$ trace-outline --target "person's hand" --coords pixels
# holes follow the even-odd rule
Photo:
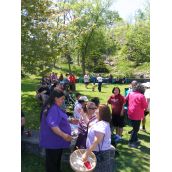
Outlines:
[[[120,116],[124,116],[124,113],[122,112],[121,111]]]
[[[87,152],[85,152],[82,156],[82,161],[85,162],[87,161],[88,157]]]
[[[71,119],[70,123],[73,124],[77,125],[79,122],[80,121],[76,118],[71,118]]]
[[[70,142],[72,140],[72,136],[69,135],[65,133],[63,138],[65,139],[63,140]]]

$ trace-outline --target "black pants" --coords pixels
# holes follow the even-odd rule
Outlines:
[[[76,89],[75,83],[70,83],[70,89],[71,91],[75,91]]]
[[[98,82],[98,91],[101,92],[101,90],[102,82]]]
[[[138,132],[140,128],[140,126],[141,120],[131,120],[131,124],[133,128],[131,136],[129,142],[132,143],[138,141]]]
[[[46,149],[46,172],[61,172],[61,158],[63,150],[64,149]]]

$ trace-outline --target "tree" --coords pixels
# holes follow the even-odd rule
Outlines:
[[[43,0],[39,1],[35,0],[29,1],[31,0],[22,0],[21,13],[21,31],[22,29],[21,36],[21,45],[22,69],[26,72],[32,73],[36,73],[46,69],[47,64],[53,63],[53,58],[57,55],[57,51],[54,47],[55,43],[51,32],[54,26],[54,24],[51,19],[54,12],[51,8],[52,7],[52,3],[51,1]]]
[[[111,26],[114,22],[119,16],[117,12],[113,12],[109,10],[110,4],[111,6],[111,1],[95,0],[97,1],[90,1],[86,0],[88,1],[81,2],[77,4],[77,7],[75,13],[76,16],[79,16],[78,20],[76,21],[76,25],[77,29],[80,34],[77,41],[78,47],[78,51],[80,52],[81,56],[82,71],[84,75],[86,68],[86,63],[88,60],[90,54],[89,54],[92,48],[92,55],[96,53],[99,54],[101,53],[96,51],[94,46],[91,46],[91,42],[95,42],[97,40],[94,40],[95,35],[96,31],[101,29],[102,28]],[[103,41],[98,45],[103,45]]]
[[[102,54],[107,52],[109,42],[109,38],[107,42],[106,40],[107,32],[106,27],[109,28],[113,26],[115,21],[119,16],[117,12],[113,12],[108,9],[110,5],[111,1],[99,0],[87,0],[83,1],[73,0],[57,0],[59,1],[44,0],[38,1],[34,0],[32,1],[28,0],[24,1],[22,0],[22,6],[21,10],[22,20],[22,33],[21,37],[22,43],[22,70],[26,72],[33,73],[38,73],[41,71],[47,70],[47,66],[49,66],[50,71],[52,66],[55,66],[56,62],[59,58],[65,58],[69,66],[69,71],[71,71],[71,62],[75,60],[75,56],[80,57],[80,62],[81,60],[83,75],[87,67],[88,70],[88,64],[89,58],[94,60],[95,56],[101,57]]]

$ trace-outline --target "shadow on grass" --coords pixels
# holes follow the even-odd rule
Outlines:
[[[148,135],[143,134],[139,133],[138,134],[138,138],[141,140],[143,140],[147,142],[150,142],[150,136]]]
[[[125,145],[117,145],[118,150],[120,155],[116,158],[116,172],[120,172],[124,171],[131,172],[140,172],[138,171],[145,172],[149,172],[150,158],[147,154],[148,152],[147,153],[145,152],[144,153],[138,149],[131,148]],[[144,151],[148,151],[148,150],[144,150]]]
[[[150,155],[150,148],[147,147],[142,145],[142,143],[139,148],[140,150],[141,151],[145,153]]]
[[[21,155],[21,171],[24,172],[45,172],[45,170],[44,159],[39,157],[35,155],[24,152],[22,152]]]
[[[32,80],[28,79],[29,80],[23,80],[21,84],[21,89],[23,92],[36,91],[37,87],[38,89],[39,84],[39,80],[37,79]]]

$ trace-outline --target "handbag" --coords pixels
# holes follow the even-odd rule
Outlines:
[[[75,147],[82,148],[82,149],[86,149],[86,145],[87,133],[84,134],[80,133],[79,133],[76,143]]]
[[[89,123],[88,121],[86,133],[79,133],[75,146],[75,149],[77,147],[81,149],[86,149],[86,142],[88,130]]]

